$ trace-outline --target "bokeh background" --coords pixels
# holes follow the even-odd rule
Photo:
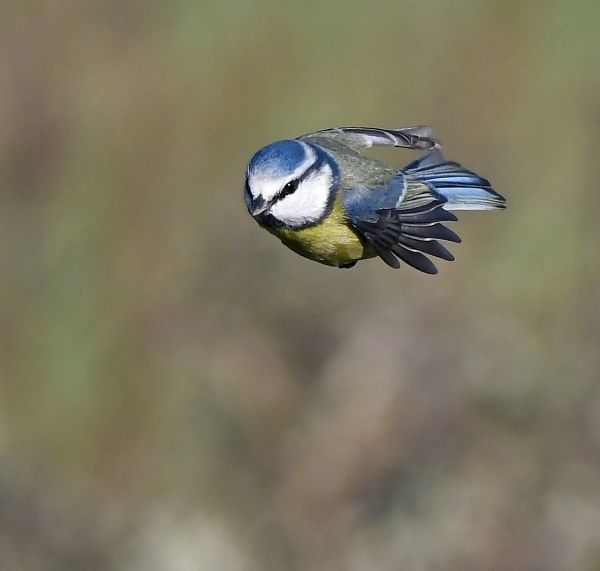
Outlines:
[[[599,571],[600,565],[600,258],[599,254],[600,6],[596,0],[569,2],[444,0],[393,2],[328,1],[94,0],[35,2],[12,0],[0,6],[0,568],[4,570],[447,571]],[[344,272],[301,259],[257,227],[246,212],[241,193],[246,162],[255,150],[273,140],[337,125],[401,125],[434,124],[448,155],[489,178],[510,203],[503,213],[464,213],[457,227],[464,241],[453,249],[458,259],[432,278],[407,268],[395,272],[373,259]],[[400,167],[415,157],[408,151],[378,153]]]

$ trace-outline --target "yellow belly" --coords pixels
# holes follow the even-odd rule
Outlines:
[[[297,253],[305,257],[330,266],[343,266],[361,259],[374,256],[374,252],[361,238],[354,229],[347,224],[342,207],[337,200],[331,215],[321,222],[314,226],[299,230],[293,230],[277,228],[267,228],[267,230],[279,238],[288,247]]]

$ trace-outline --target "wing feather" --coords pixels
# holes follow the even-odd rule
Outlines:
[[[372,127],[345,127],[325,129],[304,135],[297,138],[306,141],[313,139],[333,139],[357,151],[375,146],[387,146],[430,151],[441,148],[441,143],[432,137],[433,129],[427,125],[394,129],[388,129]]]
[[[446,199],[425,183],[407,180],[405,190],[399,197],[394,206],[381,207],[381,202],[375,202],[375,196],[380,197],[395,186],[391,185],[386,189],[380,189],[371,200],[372,209],[365,208],[365,202],[370,200],[362,193],[360,210],[351,199],[346,203],[350,222],[372,246],[374,250],[385,263],[394,268],[398,268],[401,261],[427,274],[437,274],[437,268],[427,256],[433,256],[449,261],[454,260],[454,256],[437,240],[460,242],[460,238],[441,223],[458,220],[454,214],[444,209]]]

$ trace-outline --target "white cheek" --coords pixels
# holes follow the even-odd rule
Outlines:
[[[285,224],[291,226],[299,226],[318,221],[326,212],[333,179],[332,171],[329,165],[325,165],[322,169],[312,174],[300,183],[299,187],[295,192],[275,203],[272,207],[271,212],[274,217]]]

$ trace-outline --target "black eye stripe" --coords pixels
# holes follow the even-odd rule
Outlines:
[[[323,167],[324,161],[322,157],[321,157],[313,163],[306,171],[297,178],[292,180],[288,182],[278,194],[273,198],[272,203],[278,202],[278,201],[295,192],[298,188],[301,182],[313,173],[317,172]]]
[[[280,200],[293,193],[296,191],[299,185],[300,181],[299,179],[294,179],[287,183],[280,192],[277,196],[277,200]]]

